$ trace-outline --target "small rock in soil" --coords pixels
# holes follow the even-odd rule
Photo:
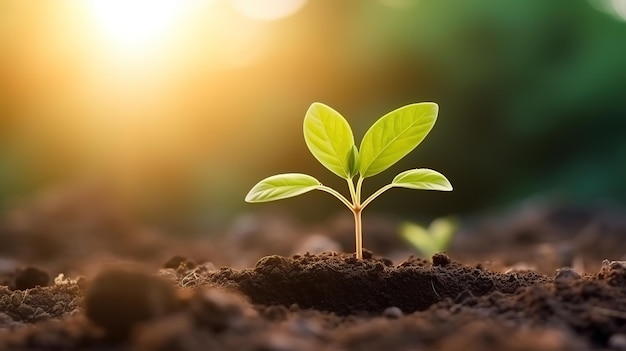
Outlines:
[[[89,286],[85,299],[85,312],[88,318],[95,324],[105,329],[108,335],[113,338],[125,338],[134,326],[139,322],[163,316],[176,310],[178,303],[174,287],[166,281],[158,277],[137,272],[120,269],[112,269],[103,272],[94,279]]]
[[[403,316],[403,311],[399,308],[394,306],[386,308],[383,312],[383,316],[390,319],[397,319]]]
[[[15,284],[14,286],[15,290],[24,290],[34,288],[38,286],[44,287],[49,285],[50,280],[50,276],[47,272],[35,267],[27,267],[23,269],[18,269],[15,276]]]
[[[558,269],[555,275],[554,280],[556,282],[560,282],[558,281],[565,282],[580,279],[581,277],[576,271],[571,268],[567,267],[563,267],[565,268]]]

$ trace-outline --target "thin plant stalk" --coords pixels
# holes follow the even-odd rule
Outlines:
[[[358,260],[362,260],[363,258],[363,253],[362,249],[363,245],[362,240],[362,222],[361,215],[362,211],[359,209],[353,209],[354,218],[355,222],[355,226],[356,256]]]
[[[391,188],[391,186],[387,186],[380,189],[371,195],[361,204],[361,196],[362,186],[364,178],[360,176],[355,187],[352,179],[347,179],[351,201],[335,190],[326,186],[320,186],[318,189],[326,192],[338,198],[342,203],[348,207],[353,214],[355,226],[355,238],[356,256],[359,260],[363,259],[363,246],[362,223],[362,211],[369,203],[385,191]]]

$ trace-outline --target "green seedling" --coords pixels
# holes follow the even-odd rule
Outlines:
[[[379,174],[393,165],[418,146],[434,126],[438,112],[438,104],[426,102],[407,105],[386,114],[373,124],[365,134],[358,149],[355,144],[353,133],[349,124],[343,116],[333,109],[321,103],[313,103],[306,113],[303,126],[304,136],[307,147],[316,159],[329,170],[347,181],[351,200],[332,188],[325,186],[315,178],[309,175],[300,173],[288,173],[271,176],[257,183],[248,193],[245,199],[249,203],[267,202],[297,196],[313,190],[319,190],[329,193],[337,198],[353,212],[355,224],[356,253],[357,259],[362,259],[362,211],[376,198],[386,191],[394,187],[428,190],[451,191],[452,186],[446,177],[434,170],[423,168],[407,170],[399,174],[388,184],[374,192],[363,201],[361,196],[364,179]],[[358,174],[358,178],[355,185],[354,178]]]
[[[400,228],[400,235],[419,251],[424,258],[429,258],[437,253],[446,251],[457,229],[457,221],[451,218],[439,218],[432,221],[428,229],[417,224],[407,222],[402,224]]]

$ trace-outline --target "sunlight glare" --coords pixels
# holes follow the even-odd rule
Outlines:
[[[616,15],[622,20],[626,20],[626,0],[612,0],[612,5]]]
[[[275,20],[287,17],[295,13],[299,10],[306,4],[307,0],[233,0],[233,4],[238,11],[245,16],[256,20],[267,21]]]
[[[610,14],[619,20],[626,21],[626,0],[588,0],[590,5],[591,5],[597,10]]]
[[[150,43],[160,38],[173,24],[184,8],[185,1],[181,0],[90,0],[89,7],[100,29],[115,42],[124,46],[135,46]]]

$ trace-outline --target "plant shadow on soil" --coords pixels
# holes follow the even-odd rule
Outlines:
[[[595,259],[602,256],[613,257],[620,249],[626,226],[622,213],[607,215],[606,211],[559,209],[545,210],[531,222],[525,216],[521,226],[514,219],[496,226],[484,225],[478,230],[481,235],[457,238],[460,249],[451,248],[451,255],[437,254],[430,261],[412,257],[396,262],[366,250],[364,260],[357,260],[352,254],[331,253],[266,256],[245,268],[217,267],[208,261],[183,256],[171,257],[172,252],[194,252],[191,246],[173,245],[171,239],[159,239],[135,228],[115,216],[89,213],[91,220],[63,226],[62,222],[73,216],[63,213],[35,219],[26,213],[32,224],[2,225],[5,246],[1,250],[16,252],[11,258],[18,262],[36,262],[30,267],[0,261],[0,350],[352,350],[626,350],[626,262]],[[116,252],[128,260],[162,262],[162,267],[112,265],[75,280],[56,275],[59,269],[89,264],[90,255],[97,262],[102,256],[64,249],[58,235],[76,239],[79,232],[117,232],[99,239],[93,237],[82,244]],[[55,243],[54,257],[35,261],[31,252],[22,250],[34,237],[43,243]],[[501,262],[516,263],[526,256],[538,269],[521,266],[511,269],[487,261],[481,250],[494,249]],[[594,270],[584,274],[563,266],[574,262],[572,253],[582,256]],[[155,255],[146,258],[145,243],[171,256]],[[80,207],[81,219],[86,208],[74,204],[69,214]],[[552,250],[543,249],[546,239]],[[373,234],[370,243],[378,240]],[[598,245],[589,247],[590,240]]]

